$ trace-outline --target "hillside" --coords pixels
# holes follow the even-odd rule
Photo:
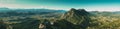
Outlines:
[[[62,19],[64,19],[74,24],[79,26],[80,27],[84,29],[89,25],[90,18],[89,17],[90,14],[86,11],[83,9],[79,9],[77,10],[73,8],[71,9],[69,10],[71,11],[69,11],[62,16]]]
[[[7,29],[5,28],[12,29],[120,29],[120,25],[119,27],[120,23],[120,19],[119,21],[120,17],[119,11],[117,12],[101,12],[95,11],[89,12],[84,9],[77,9],[71,8],[69,12],[68,10],[67,12],[62,10],[56,11],[57,10],[52,11],[51,9],[51,11],[47,10],[46,11],[42,11],[39,13],[40,12],[36,13],[31,13],[31,9],[30,12],[28,10],[20,10],[14,11],[4,12],[6,13],[1,12],[0,17],[1,15],[0,20],[1,20],[0,23],[0,28],[3,29]],[[30,13],[23,13],[25,12],[29,12]],[[21,12],[22,11],[24,12]],[[19,12],[21,13],[18,13]]]

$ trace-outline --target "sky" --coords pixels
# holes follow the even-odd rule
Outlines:
[[[71,8],[82,9],[86,9],[88,11],[120,11],[120,0],[0,0],[0,7],[14,8],[27,8],[27,9],[31,8],[29,9],[34,8],[38,9],[42,8],[49,9],[62,10],[69,10]]]

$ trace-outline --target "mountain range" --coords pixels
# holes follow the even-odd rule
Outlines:
[[[0,14],[1,12],[0,17],[1,15],[0,19],[1,23],[0,26],[1,24],[0,29],[1,28],[4,29],[6,27],[6,28],[15,29],[119,29],[120,25],[119,27],[120,22],[119,24],[120,19],[119,21],[120,18],[119,11],[115,12],[103,12],[93,11],[89,12],[84,9],[76,9],[72,8],[68,11],[60,10],[56,10],[42,9],[18,9],[12,10],[7,8],[3,9],[3,8],[1,9],[5,11],[3,13],[1,10]],[[2,25],[4,28],[1,27]],[[2,17],[3,16],[5,17]]]

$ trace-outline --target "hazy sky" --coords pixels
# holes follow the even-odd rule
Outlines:
[[[69,10],[71,8],[77,8],[75,9],[83,8],[89,11],[97,11],[95,10],[100,11],[120,11],[120,0],[0,0],[0,7],[4,7],[13,8],[42,8],[53,9],[57,9],[55,10],[60,9]]]

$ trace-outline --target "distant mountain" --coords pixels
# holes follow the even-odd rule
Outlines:
[[[66,12],[63,10],[57,10],[45,9],[18,9],[14,11],[19,12],[30,12],[35,13],[46,12]]]
[[[4,12],[13,11],[8,8],[0,8],[0,12]]]
[[[4,8],[0,8],[0,16],[2,17],[15,16],[24,16],[37,15],[50,14],[50,15],[63,14],[67,11],[63,10],[57,10],[45,9],[14,9]]]
[[[120,14],[120,11],[115,11],[117,12],[113,12],[113,14]]]
[[[0,8],[0,12],[13,12],[26,13],[30,13],[28,12],[32,13],[36,13],[47,12],[59,12],[63,13],[67,11],[62,10],[58,10],[46,9],[14,9],[4,8]]]

